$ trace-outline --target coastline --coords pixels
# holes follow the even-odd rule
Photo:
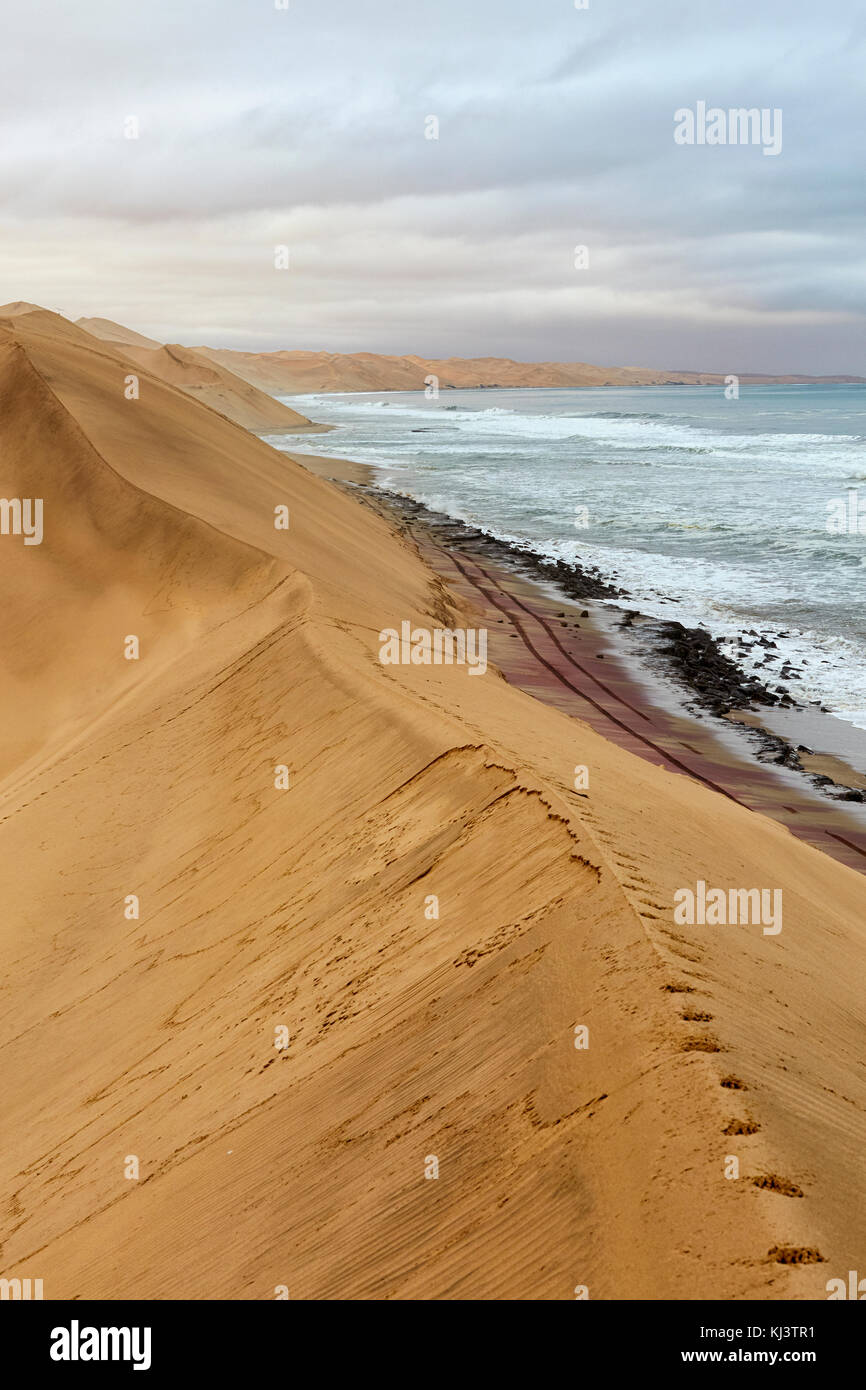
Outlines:
[[[292,452],[292,456],[319,475],[347,488],[412,541],[425,564],[475,610],[490,634],[490,657],[509,683],[581,720],[613,742],[662,767],[686,775],[753,810],[765,813],[799,837],[859,872],[866,873],[866,813],[863,775],[831,750],[844,745],[850,726],[828,714],[796,705],[789,695],[779,696],[720,654],[708,634],[648,618],[629,606],[628,595],[609,584],[596,572],[573,566],[546,566],[536,557],[378,485],[376,469],[367,463]],[[690,673],[714,671],[716,677],[703,689],[689,682]],[[780,710],[788,716],[788,732],[774,720]],[[598,598],[617,599],[616,606],[594,604]],[[799,741],[806,733],[819,751]],[[625,641],[626,632],[644,640]]]
[[[762,681],[767,695],[836,713],[836,721],[819,729],[776,729],[777,718],[765,719],[768,732],[847,764],[866,776],[866,668],[860,660],[866,636],[862,547],[848,530],[831,536],[824,515],[858,468],[857,422],[863,387],[775,389],[751,392],[736,406],[708,388],[692,403],[670,389],[658,388],[651,404],[637,390],[599,390],[579,401],[577,392],[481,392],[455,404],[391,395],[372,400],[294,399],[295,407],[337,425],[340,433],[298,447],[366,460],[384,486],[480,529],[522,551],[527,569],[537,555],[541,579],[550,578],[548,561],[564,560],[557,578],[568,591],[579,565],[583,598],[587,573],[627,591],[622,603],[637,614],[631,646],[674,644],[679,651],[647,655],[661,667],[683,657],[685,683],[724,697],[724,708],[704,706],[721,717],[748,706]],[[743,670],[757,678],[750,693],[731,699],[728,688],[748,685]],[[768,717],[790,707],[772,697],[761,709]],[[836,767],[840,784],[857,789],[857,780]]]

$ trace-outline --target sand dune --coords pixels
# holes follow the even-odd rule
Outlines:
[[[558,388],[679,384],[686,385],[725,385],[725,375],[632,367],[608,367],[580,362],[527,363],[499,357],[434,359],[363,352],[347,354],[299,350],[248,352],[208,347],[187,348],[177,344],[164,345],[104,318],[80,318],[77,325],[99,338],[120,345],[156,374],[198,396],[245,427],[263,433],[281,426],[268,423],[279,418],[285,428],[290,428],[276,412],[288,409],[268,397],[316,392],[421,390],[433,376],[442,390],[477,388]],[[767,376],[740,374],[742,384],[759,383],[858,382],[866,379],[854,377]],[[25,304],[14,306],[19,313],[31,312],[35,306]],[[261,394],[243,393],[241,381]],[[219,373],[211,378],[207,363]]]
[[[169,344],[152,350],[131,346],[124,346],[125,354],[163,380],[177,386],[247,429],[261,433],[292,432],[319,432],[323,427],[314,425],[305,417],[218,364],[210,362],[191,350],[177,344]]]
[[[98,317],[76,319],[76,325],[89,333],[101,339],[130,346],[153,350],[161,348],[162,344],[157,340],[148,337],[111,320]]]
[[[155,376],[195,397],[246,429],[263,433],[293,432],[318,432],[323,429],[216,362],[210,362],[192,350],[177,344],[163,345],[105,319],[78,319],[77,326],[117,350],[124,359],[140,365]]]
[[[0,307],[0,316],[7,317],[14,317],[23,314],[36,313],[43,314],[50,311],[43,310],[40,306],[24,301],[16,301]]]
[[[452,666],[382,666],[378,633],[405,620],[427,628],[472,623],[407,540],[365,506],[146,370],[140,401],[125,401],[115,355],[74,326],[29,314],[0,321],[1,419],[8,491],[45,498],[45,538],[38,548],[0,535],[9,642],[0,659],[16,693],[4,695],[0,793],[3,1133],[2,1275],[43,1278],[46,1298],[272,1298],[280,1285],[294,1298],[567,1298],[586,1285],[592,1298],[824,1297],[826,1279],[858,1267],[866,1237],[862,968],[866,940],[865,881],[771,823],[688,779],[653,767],[500,679]],[[783,886],[784,930],[674,926],[672,893],[702,877],[722,886]],[[123,637],[143,633],[140,661],[123,661]],[[589,796],[572,790],[575,763],[591,768]],[[290,530],[273,526],[280,505],[290,506]],[[740,1179],[725,1179],[727,1156],[739,1158]],[[579,1025],[589,1027],[589,1048],[574,1047]],[[123,915],[133,893],[141,915]]]
[[[440,389],[461,388],[534,388],[660,385],[666,384],[705,385],[725,384],[724,375],[624,367],[605,367],[579,362],[524,363],[496,357],[472,359],[425,359],[415,356],[390,356],[364,352],[352,354],[299,351],[256,353],[198,347],[196,352],[226,367],[266,391],[284,395],[310,392],[424,390],[428,377],[436,377]],[[792,376],[760,376],[741,374],[741,383],[793,383],[819,380],[856,381],[861,378],[815,378]]]
[[[2,693],[0,697],[0,771],[14,767],[25,755],[62,742],[79,723],[133,688],[137,680],[177,658],[215,617],[247,604],[273,585],[276,563],[210,530],[203,523],[131,485],[107,464],[53,391],[23,346],[14,340],[5,345],[0,333],[0,397],[3,403],[2,441],[6,495],[41,500],[44,531],[43,542],[31,545],[11,535],[0,538],[0,571],[6,603]],[[146,663],[125,660],[122,646],[128,633],[136,634],[150,656]]]

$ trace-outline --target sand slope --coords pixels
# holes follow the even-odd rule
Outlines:
[[[145,671],[151,673],[178,657],[216,617],[261,597],[276,581],[278,563],[215,532],[195,518],[135,488],[107,464],[54,393],[22,345],[0,337],[0,393],[5,495],[42,500],[44,536],[41,544],[28,545],[13,535],[0,537],[0,574],[5,600],[0,699],[0,771],[13,766],[44,743],[56,745],[81,721],[134,687]],[[149,653],[145,663],[124,659],[124,640],[131,632]]]
[[[188,393],[246,429],[263,433],[293,432],[318,432],[323,429],[216,362],[210,362],[194,351],[179,344],[163,345],[104,318],[78,319],[77,326],[117,350],[123,358],[145,368],[148,372]]]
[[[163,380],[177,386],[247,429],[263,433],[292,432],[320,432],[324,427],[314,425],[305,417],[225,368],[178,344],[168,344],[153,350],[132,346],[124,348],[125,354]]]
[[[58,329],[4,329],[2,430],[23,496],[46,488],[46,527],[37,567],[17,536],[0,538],[13,589],[5,614],[18,624],[11,662],[25,698],[4,703],[5,763],[0,784],[2,1155],[2,1274],[44,1278],[46,1297],[269,1298],[284,1284],[293,1297],[571,1298],[585,1284],[592,1298],[823,1297],[826,1279],[857,1267],[866,1233],[863,1036],[864,879],[687,778],[660,772],[500,680],[454,667],[382,667],[377,633],[406,619],[430,628],[461,617],[410,546],[356,501],[156,377],[133,407],[117,389],[117,360]],[[700,876],[722,885],[783,885],[784,932],[672,925],[672,892]],[[120,669],[117,634],[146,620],[149,634],[133,677]],[[802,1198],[753,1184],[768,1172],[799,1185]],[[590,796],[571,790],[575,763],[591,767]],[[57,724],[58,688],[75,697],[62,729]],[[291,506],[290,531],[274,529],[274,506]],[[589,1026],[589,1049],[574,1048],[574,1026]],[[740,1157],[740,1180],[724,1179],[729,1154]],[[123,916],[127,895],[140,897],[140,917]],[[141,1163],[138,1181],[123,1176],[131,1155]],[[291,1035],[286,1051],[274,1048],[276,1027]]]
[[[78,327],[101,339],[130,346],[153,350],[159,349],[162,345],[159,341],[148,337],[111,320],[98,317],[81,317],[75,321]]]

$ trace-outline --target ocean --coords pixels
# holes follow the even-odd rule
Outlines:
[[[818,701],[862,729],[866,721],[866,385],[789,386],[740,386],[738,399],[727,399],[723,387],[664,387],[549,390],[443,390],[435,401],[421,393],[319,394],[284,399],[310,417],[339,428],[315,440],[315,452],[367,462],[378,470],[380,484],[509,541],[528,545],[545,556],[594,565],[644,612],[708,629],[740,664],[769,676],[755,664],[767,654],[760,646],[745,660],[736,638],[754,632],[775,642],[773,670],[787,659],[798,674],[783,682],[799,701]]]

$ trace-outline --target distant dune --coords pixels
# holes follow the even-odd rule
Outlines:
[[[861,1267],[866,1229],[862,967],[866,943],[865,879],[719,793],[613,746],[585,724],[507,684],[494,668],[474,678],[461,665],[381,665],[381,630],[471,626],[475,617],[425,565],[405,535],[374,511],[143,366],[140,399],[124,399],[122,356],[54,313],[0,313],[0,433],[6,498],[44,498],[44,539],[31,548],[12,530],[0,536],[5,639],[0,647],[0,1041],[4,1140],[0,1150],[2,1277],[43,1279],[45,1299],[317,1299],[564,1299],[585,1287],[592,1299],[825,1298],[825,1281]],[[696,882],[784,887],[784,930],[776,937],[750,927],[675,926],[672,895]],[[575,763],[591,769],[590,791],[574,791]]]
[[[324,352],[288,351],[253,353],[201,347],[195,351],[228,368],[265,391],[283,396],[311,392],[421,390],[430,376],[436,376],[440,388],[553,388],[679,384],[686,385],[716,385],[725,383],[724,375],[622,367],[602,367],[584,363],[524,363],[502,358],[450,359],[424,359],[413,356],[385,356],[371,353],[335,354]],[[825,382],[863,383],[866,379],[857,377],[760,376],[745,373],[738,378],[742,384],[785,384]]]
[[[427,359],[412,355],[398,356],[363,352],[346,354],[299,350],[247,352],[201,346],[190,348],[175,344],[165,345],[105,318],[79,318],[76,325],[103,340],[119,346],[154,373],[202,399],[246,427],[263,433],[292,428],[281,402],[267,401],[266,397],[322,392],[422,390],[430,377],[436,377],[440,389],[531,388],[666,385],[724,385],[723,374],[627,367],[607,367],[578,362],[527,363],[498,357]],[[739,374],[741,384],[866,383],[866,378],[851,376],[783,376]],[[21,314],[32,312],[35,306],[21,302],[0,312]],[[241,390],[241,381],[261,394]],[[301,422],[305,418],[289,411],[289,417]]]

